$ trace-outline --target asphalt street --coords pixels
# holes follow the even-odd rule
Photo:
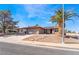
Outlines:
[[[79,52],[77,51],[69,51],[67,50],[68,51],[65,50],[55,49],[51,48],[53,49],[49,48],[37,47],[33,46],[23,45],[10,43],[2,42],[0,42],[0,55],[79,55]]]

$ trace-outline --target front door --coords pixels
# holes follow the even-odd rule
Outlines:
[[[50,34],[52,34],[52,29],[50,29]]]

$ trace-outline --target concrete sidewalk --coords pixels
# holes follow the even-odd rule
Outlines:
[[[26,35],[20,36],[16,36],[12,35],[14,36],[2,37],[0,37],[0,42],[5,42],[17,44],[30,45],[40,46],[51,47],[62,48],[71,49],[75,49],[79,50],[79,44],[67,44],[55,43],[42,42],[30,41],[23,41],[24,38],[27,38],[33,35]]]
[[[34,45],[45,46],[50,47],[63,48],[74,49],[78,49],[79,51],[79,44],[67,44],[55,43],[50,43],[46,42],[45,44],[45,42],[41,42],[31,41],[24,41],[24,44],[29,44]]]

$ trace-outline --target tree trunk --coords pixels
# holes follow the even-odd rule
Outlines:
[[[6,29],[5,22],[5,16],[3,19],[3,30],[2,28],[4,35],[6,33]]]
[[[3,33],[5,34],[6,33],[6,29],[4,25],[3,27]]]
[[[59,31],[58,30],[59,36],[62,36],[62,22],[59,22],[58,25],[58,29]]]

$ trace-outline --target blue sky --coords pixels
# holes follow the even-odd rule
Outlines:
[[[51,4],[9,4],[11,5],[7,4],[2,4],[4,5],[0,5],[0,10],[7,10],[7,9],[11,11],[12,15],[12,16],[14,19],[15,20],[19,20],[18,26],[20,27],[33,26],[37,24],[40,26],[45,27],[49,26],[53,26],[55,24],[50,23],[49,21],[51,17],[51,16],[55,15],[55,10],[61,7],[63,5],[59,4],[53,4],[55,5]]]
[[[73,31],[79,32],[79,17],[72,17],[72,19],[71,17],[72,21],[67,21],[66,24],[66,29]],[[64,7],[65,10],[71,10],[78,14],[79,16],[79,4],[65,4]]]
[[[49,21],[51,17],[51,16],[55,15],[55,10],[56,10],[62,7],[62,5],[60,4],[0,4],[0,10],[10,10],[12,14],[12,18],[13,16],[14,20],[19,21],[18,26],[21,27],[33,26],[37,24],[40,26],[45,27],[49,26],[53,26],[56,24],[53,24],[50,22]],[[75,17],[71,18],[72,19],[74,20],[72,21],[67,21],[66,24],[66,29],[73,31],[75,31],[79,32],[79,27],[78,29],[79,23],[79,18],[77,17],[73,18]],[[78,5],[69,4],[65,4],[64,7],[65,10],[73,10],[77,13],[79,14],[79,5],[77,4]]]

